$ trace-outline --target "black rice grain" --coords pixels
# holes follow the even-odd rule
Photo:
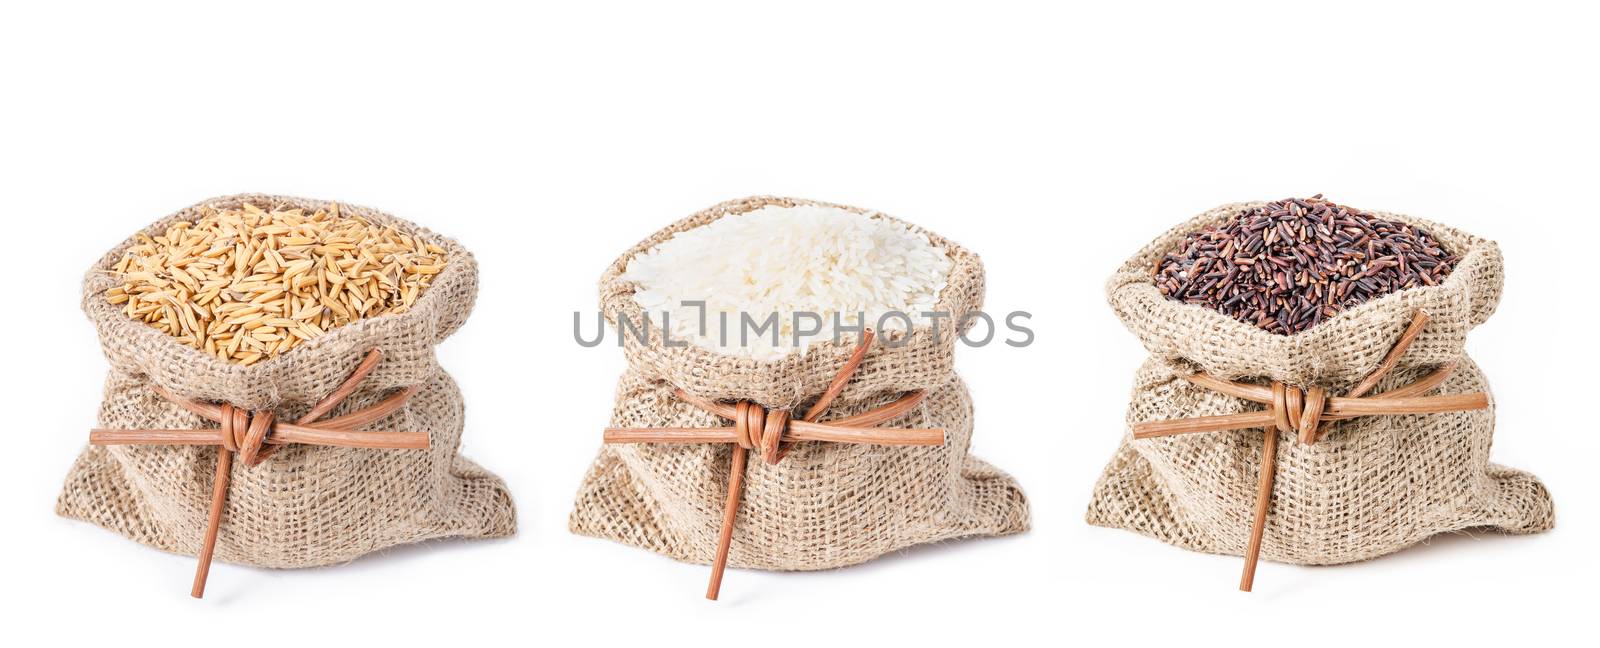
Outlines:
[[[1384,220],[1364,212],[1324,200],[1320,194],[1308,199],[1287,199],[1244,211],[1226,224],[1193,233],[1156,265],[1154,283],[1168,299],[1205,306],[1273,333],[1287,335],[1304,331],[1347,309],[1395,291],[1441,283],[1459,260],[1425,231],[1402,222]]]

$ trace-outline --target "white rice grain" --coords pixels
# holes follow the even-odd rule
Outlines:
[[[792,207],[768,206],[750,212],[727,216],[701,227],[685,231],[630,260],[622,277],[639,285],[633,300],[651,314],[654,325],[660,326],[664,312],[674,340],[685,340],[720,353],[769,361],[833,338],[836,318],[845,326],[879,326],[881,317],[890,311],[908,314],[919,328],[930,323],[921,313],[934,310],[951,266],[951,259],[922,233],[872,214],[865,215],[837,208],[805,205]],[[758,324],[777,312],[779,332],[776,346],[769,331],[759,336],[749,329],[741,343],[741,313]],[[821,331],[795,341],[795,312],[820,314]],[[905,319],[894,315],[881,322],[884,331],[905,330]],[[705,301],[706,330],[700,329],[702,309],[683,302]],[[799,322],[808,331],[815,326],[814,319]],[[725,328],[718,313],[727,313]]]

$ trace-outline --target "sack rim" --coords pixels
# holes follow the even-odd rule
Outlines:
[[[476,277],[476,262],[471,253],[457,241],[409,221],[371,207],[338,201],[259,193],[240,193],[212,197],[172,212],[130,235],[95,262],[85,274],[82,292],[82,308],[104,344],[109,340],[133,340],[156,350],[151,356],[180,360],[195,366],[196,370],[246,380],[269,380],[281,365],[302,362],[325,346],[353,343],[367,337],[369,328],[379,325],[422,325],[429,320],[437,320],[445,305],[440,303],[447,291],[436,288]],[[337,327],[278,356],[267,358],[248,366],[223,360],[188,345],[146,323],[127,317],[120,308],[105,300],[104,291],[119,284],[109,269],[141,235],[152,236],[162,233],[173,223],[184,220],[194,221],[202,210],[241,205],[248,202],[319,209],[337,204],[342,214],[351,214],[380,223],[392,225],[408,234],[417,236],[446,250],[447,265],[407,312],[362,319]],[[440,328],[437,332],[436,344],[455,332]]]
[[[1401,221],[1421,228],[1443,242],[1446,237],[1466,244],[1467,252],[1461,252],[1459,243],[1449,244],[1460,258],[1442,283],[1432,286],[1423,286],[1395,291],[1347,309],[1313,327],[1288,335],[1272,333],[1205,306],[1168,299],[1151,281],[1129,281],[1128,274],[1136,272],[1148,276],[1152,269],[1150,255],[1156,243],[1177,235],[1186,235],[1231,218],[1240,210],[1266,205],[1269,201],[1249,201],[1223,204],[1166,230],[1137,254],[1124,263],[1108,282],[1108,296],[1114,301],[1120,296],[1131,296],[1136,299],[1154,298],[1193,313],[1219,326],[1239,327],[1248,332],[1264,334],[1278,340],[1304,339],[1334,323],[1359,317],[1367,311],[1382,308],[1407,296],[1462,289],[1467,273],[1457,272],[1461,267],[1480,262],[1494,243],[1429,220],[1387,212],[1362,210],[1368,214],[1388,220]],[[1164,248],[1157,253],[1163,255],[1167,252]]]
[[[1166,299],[1152,281],[1153,266],[1187,235],[1236,217],[1240,210],[1267,205],[1267,201],[1231,202],[1208,210],[1166,230],[1121,264],[1106,283],[1106,298],[1116,315],[1150,353],[1165,360],[1187,362],[1222,378],[1265,377],[1294,384],[1341,384],[1371,372],[1389,345],[1377,340],[1398,336],[1415,310],[1426,310],[1434,317],[1402,364],[1450,361],[1463,352],[1467,333],[1492,315],[1503,292],[1503,263],[1497,243],[1426,219],[1389,212],[1366,210],[1375,217],[1406,223],[1426,230],[1461,259],[1440,284],[1400,290],[1349,308],[1308,329],[1289,335],[1274,334],[1205,306]],[[1355,338],[1364,341],[1361,352],[1340,354]]]
[[[810,206],[835,208],[904,225],[914,232],[925,236],[951,260],[951,267],[935,307],[939,312],[950,312],[954,322],[982,307],[982,297],[962,312],[956,314],[956,291],[950,288],[964,282],[983,281],[981,259],[977,254],[934,232],[881,211],[831,202],[772,195],[756,195],[721,202],[658,229],[628,249],[609,265],[600,278],[600,305],[606,322],[616,331],[620,314],[634,316],[643,310],[632,299],[638,288],[637,283],[620,279],[628,263],[636,256],[663,243],[677,233],[704,226],[726,217],[746,213],[769,206]],[[652,328],[648,345],[641,345],[634,336],[625,336],[624,344],[630,351],[639,350],[657,353],[666,351],[685,352],[692,363],[714,363],[734,373],[761,373],[781,370],[788,367],[818,362],[830,357],[846,358],[854,351],[854,343],[849,335],[836,342],[830,339],[811,344],[804,351],[766,360],[719,353],[690,342],[688,347],[665,349],[657,328]],[[970,320],[963,326],[941,326],[939,340],[928,340],[928,329],[913,329],[913,342],[890,348],[881,342],[904,339],[904,332],[880,337],[880,342],[868,356],[868,360],[888,352],[915,348],[918,344],[953,345],[955,337],[974,325]],[[619,313],[619,303],[638,307],[626,313]]]

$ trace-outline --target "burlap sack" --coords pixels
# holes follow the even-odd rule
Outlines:
[[[1204,307],[1166,300],[1151,282],[1151,267],[1189,233],[1219,223],[1261,203],[1241,203],[1218,207],[1168,231],[1126,262],[1107,284],[1110,304],[1129,330],[1137,335],[1151,354],[1136,376],[1127,423],[1253,411],[1260,406],[1202,389],[1176,376],[1196,369],[1227,379],[1326,387],[1331,395],[1341,395],[1376,368],[1419,308],[1432,318],[1394,372],[1377,385],[1373,393],[1408,384],[1444,362],[1459,361],[1461,365],[1436,393],[1455,394],[1489,390],[1484,375],[1462,352],[1468,332],[1494,313],[1504,284],[1502,261],[1497,244],[1421,219],[1378,212],[1379,217],[1420,225],[1463,259],[1442,285],[1402,291],[1365,303],[1295,336],[1274,335]],[[1279,433],[1277,475],[1261,553],[1265,559],[1300,564],[1334,564],[1364,560],[1394,552],[1440,533],[1484,527],[1518,535],[1550,529],[1554,522],[1552,498],[1534,475],[1489,463],[1495,416],[1487,410],[1422,415],[1361,417],[1336,423],[1315,445],[1300,445],[1291,434]],[[1255,429],[1133,440],[1129,433],[1097,484],[1086,517],[1091,524],[1127,529],[1196,551],[1243,555],[1253,516],[1264,433]]]
[[[897,349],[878,343],[823,419],[838,418],[884,405],[911,390],[929,390],[920,406],[883,427],[944,427],[948,438],[943,447],[896,447],[804,442],[777,465],[750,461],[729,560],[736,567],[778,570],[817,570],[856,564],[908,546],[960,537],[1016,534],[1029,528],[1029,510],[1024,494],[1011,477],[967,453],[974,424],[970,395],[952,367],[957,331],[947,324],[936,338],[923,328]],[[582,485],[569,521],[573,532],[641,547],[685,561],[708,564],[713,558],[727,490],[731,445],[637,445],[604,446]],[[824,343],[780,360],[765,362],[729,357],[695,346],[664,348],[656,327],[648,343],[624,335],[628,369],[618,385],[612,427],[712,427],[727,423],[673,397],[673,387],[713,400],[750,400],[770,409],[794,409],[821,394],[852,351],[853,339]],[[722,203],[671,225],[630,249],[612,264],[600,281],[601,307],[614,329],[620,316],[639,322],[643,310],[631,300],[636,285],[619,279],[629,259],[680,232],[768,205],[823,204],[793,199],[760,197]],[[985,281],[979,257],[942,238],[918,229],[951,255],[953,266],[937,310],[959,316],[981,308]]]
[[[255,468],[235,461],[215,554],[220,561],[284,569],[340,563],[388,547],[444,537],[504,537],[515,533],[515,509],[503,481],[457,453],[464,424],[464,401],[454,381],[438,365],[433,348],[464,324],[477,296],[477,266],[471,254],[456,242],[372,209],[340,205],[342,212],[415,232],[446,249],[450,263],[409,312],[350,323],[273,359],[247,367],[229,363],[179,343],[154,328],[131,319],[104,299],[105,290],[120,283],[107,271],[134,239],[112,249],[87,273],[81,304],[96,328],[110,366],[99,416],[100,427],[159,429],[216,427],[153,393],[152,383],[183,397],[253,409],[272,408],[282,420],[294,420],[343,381],[372,347],[384,351],[382,363],[331,416],[369,406],[396,389],[423,384],[404,408],[367,429],[428,432],[429,450],[387,450],[287,445]],[[157,549],[195,554],[205,527],[218,448],[188,446],[89,446],[71,469],[56,507],[60,515],[97,524]],[[267,195],[238,195],[211,200],[180,211],[148,227],[146,233],[164,232],[171,222],[200,218],[203,206],[232,207],[248,201],[266,209],[282,204],[314,211],[328,202]]]

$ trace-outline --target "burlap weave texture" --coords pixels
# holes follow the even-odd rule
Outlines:
[[[776,466],[752,459],[731,547],[730,565],[773,570],[817,570],[857,564],[905,547],[960,537],[1005,535],[1025,531],[1030,525],[1027,500],[1013,478],[968,454],[973,427],[973,409],[968,391],[953,369],[957,327],[946,325],[935,335],[924,327],[898,346],[877,344],[822,420],[843,417],[885,404],[908,391],[928,390],[924,403],[883,427],[944,427],[947,443],[938,447],[891,447],[828,443],[802,443]],[[713,556],[727,488],[730,445],[635,445],[604,446],[583,482],[569,522],[572,532],[624,542],[689,562],[709,563]],[[712,427],[726,423],[672,396],[674,387],[711,400],[750,400],[770,409],[795,409],[820,395],[851,353],[853,341],[827,342],[772,362],[737,358],[694,346],[666,348],[655,329],[647,342],[624,336],[629,367],[619,382],[611,423],[615,427]],[[601,307],[614,328],[620,316],[639,321],[641,309],[631,299],[636,286],[619,278],[629,259],[682,231],[767,205],[823,204],[785,198],[759,197],[721,203],[665,228],[620,256],[600,279]],[[932,243],[948,252],[954,264],[936,310],[959,316],[981,308],[985,281],[979,257],[929,232]]]
[[[1124,263],[1107,285],[1111,307],[1151,354],[1136,375],[1127,416],[1128,424],[1249,411],[1260,407],[1193,385],[1179,376],[1198,370],[1226,379],[1322,387],[1339,396],[1376,368],[1418,309],[1431,316],[1424,331],[1374,393],[1408,384],[1445,362],[1459,362],[1457,370],[1436,392],[1450,394],[1490,390],[1482,371],[1463,353],[1467,334],[1495,311],[1504,284],[1502,259],[1497,244],[1445,226],[1405,216],[1378,212],[1377,217],[1418,224],[1463,258],[1440,286],[1408,289],[1364,303],[1295,336],[1274,335],[1206,308],[1165,299],[1151,282],[1151,267],[1189,233],[1219,223],[1261,202],[1220,206],[1171,229]],[[1275,485],[1261,555],[1276,562],[1330,564],[1358,561],[1392,553],[1440,533],[1484,527],[1510,533],[1536,533],[1554,526],[1553,502],[1542,484],[1532,475],[1489,462],[1496,413],[1490,409],[1420,415],[1364,417],[1338,422],[1315,445],[1301,445],[1289,433],[1280,433]],[[1197,551],[1242,555],[1250,532],[1263,439],[1262,430],[1243,430],[1134,440],[1126,429],[1122,444],[1098,481],[1086,517],[1093,524],[1130,530]]]
[[[429,450],[389,450],[287,445],[257,467],[234,464],[216,552],[217,560],[280,569],[341,563],[383,548],[446,537],[504,537],[516,532],[515,508],[503,481],[457,453],[465,421],[463,395],[435,359],[434,347],[462,326],[475,303],[478,281],[475,260],[459,243],[375,210],[340,204],[341,212],[415,233],[447,250],[449,264],[408,312],[363,320],[338,328],[279,357],[248,366],[228,363],[182,344],[157,329],[131,319],[103,296],[118,280],[107,270],[135,240],[116,246],[91,268],[83,285],[82,306],[96,328],[109,365],[98,426],[131,429],[190,429],[216,426],[153,393],[157,384],[177,396],[253,409],[270,409],[290,421],[337,387],[372,348],[382,349],[383,362],[331,416],[362,408],[405,386],[423,386],[402,409],[368,428],[428,432]],[[88,521],[164,551],[194,554],[205,528],[217,448],[188,446],[92,446],[85,449],[69,473],[56,508],[62,516]],[[226,208],[249,202],[265,209],[282,206],[315,210],[331,203],[290,197],[249,194],[206,200],[152,224],[144,233],[163,233],[173,221],[198,219],[207,208]]]

